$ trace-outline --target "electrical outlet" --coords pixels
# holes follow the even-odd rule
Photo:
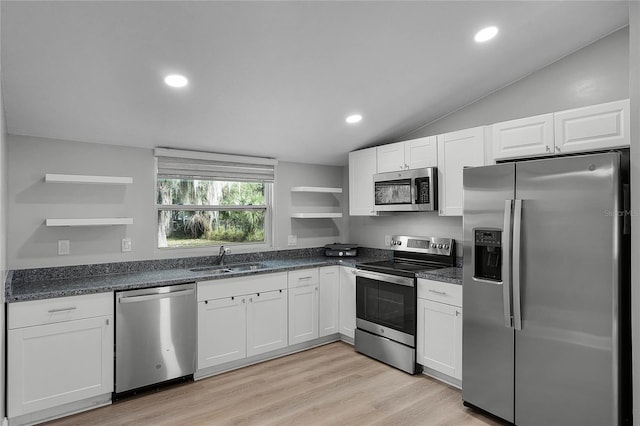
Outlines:
[[[123,252],[131,252],[132,250],[132,242],[131,238],[124,238],[122,239],[121,250]]]
[[[288,235],[288,246],[293,246],[297,245],[297,235]]]
[[[391,244],[391,235],[385,235],[384,245],[386,246],[390,246]]]
[[[69,255],[70,253],[70,241],[68,240],[58,240],[58,255]]]

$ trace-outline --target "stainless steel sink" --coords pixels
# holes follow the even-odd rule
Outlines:
[[[264,269],[265,265],[261,263],[247,263],[245,264],[237,264],[209,266],[191,268],[190,271],[195,272],[200,272],[210,274],[220,274],[236,272],[242,272],[254,270]]]
[[[218,274],[232,272],[228,267],[224,266],[203,266],[205,267],[201,267],[191,268],[190,271],[195,272],[205,272],[211,274]]]

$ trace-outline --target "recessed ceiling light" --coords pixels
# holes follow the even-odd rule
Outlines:
[[[353,115],[351,115],[346,118],[345,121],[350,124],[354,124],[359,122],[363,119],[362,115],[356,114]]]
[[[479,43],[485,42],[489,40],[490,40],[496,36],[498,32],[498,28],[494,26],[490,26],[478,31],[475,35],[474,40]]]
[[[165,84],[166,84],[171,87],[176,88],[180,88],[184,87],[188,84],[188,80],[185,76],[177,74],[173,74],[171,75],[167,75],[164,79]]]

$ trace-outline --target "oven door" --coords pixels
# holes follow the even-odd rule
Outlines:
[[[357,327],[366,331],[386,337],[409,346],[415,347],[416,320],[416,310],[417,298],[414,278],[410,278],[361,270],[356,271],[356,311]]]

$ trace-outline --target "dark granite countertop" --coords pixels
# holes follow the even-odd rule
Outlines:
[[[418,273],[416,277],[455,284],[462,285],[463,272],[462,267],[451,267],[449,268],[437,269]]]
[[[39,277],[34,273],[18,274],[22,271],[10,271],[5,284],[5,298],[8,303],[76,295],[145,288],[209,280],[223,279],[257,274],[281,272],[320,266],[338,265],[355,267],[357,262],[379,260],[379,257],[365,256],[360,256],[356,258],[331,258],[320,256],[299,258],[262,260],[260,269],[238,272],[228,272],[215,274],[210,271],[195,272],[188,268],[159,269],[124,272],[113,272],[106,274],[79,274],[75,276],[60,278],[47,278]]]
[[[324,257],[322,249],[303,249],[256,253],[241,255],[231,255],[227,258],[226,266],[247,263],[260,263],[260,269],[237,272],[216,273],[209,271],[193,271],[192,269],[215,265],[215,257],[205,257],[144,261],[43,268],[9,271],[5,284],[5,299],[7,303],[54,298],[58,297],[135,289],[163,286],[199,281],[223,279],[257,274],[281,272],[320,266],[339,265],[354,267],[359,263],[374,261],[390,257],[390,250],[360,249],[359,255],[353,258],[335,257]],[[462,268],[445,268],[419,273],[418,277],[458,284],[462,283]]]

